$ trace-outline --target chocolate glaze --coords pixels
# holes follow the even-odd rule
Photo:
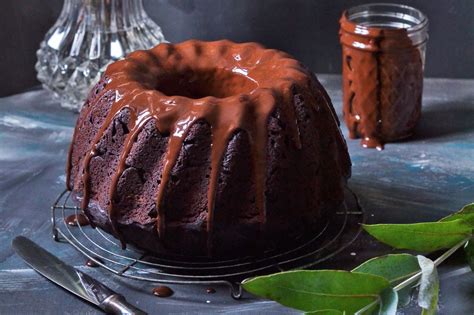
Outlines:
[[[152,291],[155,296],[160,297],[169,297],[173,295],[174,291],[170,288],[166,286],[160,286],[153,288],[153,290]]]
[[[80,213],[79,214],[75,215],[77,214],[70,215],[65,218],[65,223],[71,226],[85,226],[89,224],[89,220],[88,219],[84,214]]]
[[[89,258],[86,262],[86,266],[91,267],[96,267],[100,266],[96,261],[100,262],[100,263],[104,264],[104,262],[101,258],[97,257],[94,257],[94,260],[90,259]]]
[[[302,219],[306,215],[316,221],[325,207],[330,208],[343,201],[342,186],[350,175],[350,163],[345,142],[338,127],[338,122],[328,96],[314,76],[297,61],[280,51],[265,49],[256,43],[237,44],[227,41],[210,42],[188,41],[177,45],[161,44],[151,50],[135,52],[108,67],[102,80],[91,92],[78,120],[69,153],[67,169],[67,185],[81,200],[81,206],[94,223],[119,237],[123,242],[132,242],[155,252],[161,251],[158,246],[177,243],[189,244],[200,235],[195,226],[202,221],[206,223],[207,249],[211,249],[216,229],[215,222],[224,220],[224,212],[215,214],[216,192],[223,194],[221,181],[223,174],[222,164],[229,165],[240,161],[224,160],[224,152],[233,148],[248,148],[249,167],[240,170],[251,175],[250,183],[245,184],[254,190],[255,217],[250,207],[245,218],[251,227],[256,226],[261,231],[267,230],[267,206],[270,197],[275,200],[282,197],[266,196],[266,181],[271,180],[285,169],[268,172],[267,163],[275,165],[274,157],[267,152],[269,145],[292,147],[291,151],[278,153],[291,161],[309,161],[305,180],[300,186],[314,189],[318,193],[308,192],[312,200],[303,198],[298,205],[294,204]],[[207,182],[198,184],[207,188],[205,217],[194,217],[188,224],[194,228],[183,236],[175,234],[167,238],[167,232],[176,230],[176,214],[165,207],[167,194],[176,181],[173,177],[173,168],[178,167],[177,162],[195,164],[206,153],[202,152],[188,160],[180,160],[180,155],[193,147],[193,141],[204,141],[208,138],[203,134],[207,129],[210,133],[210,152]],[[147,227],[131,223],[122,223],[127,206],[116,207],[117,200],[125,200],[137,197],[130,186],[125,192],[117,193],[123,179],[132,168],[135,143],[143,141],[149,135],[156,143],[149,156],[159,156],[160,162],[159,177],[152,177],[158,184],[154,203],[156,207],[133,215],[153,225],[160,242],[156,241]],[[117,163],[104,170],[93,165],[92,160],[102,159],[107,150],[118,156]],[[288,220],[274,208],[274,217],[287,225]],[[279,137],[276,143],[267,143],[269,133]],[[186,252],[203,246],[198,240],[196,245],[182,250]],[[98,130],[81,127],[98,123]],[[124,142],[119,147],[113,134]],[[234,234],[234,242],[238,245],[240,235]],[[245,152],[237,152],[242,160],[246,159]],[[103,146],[104,141],[117,148]],[[156,127],[160,135],[152,136]],[[317,133],[310,136],[302,133]],[[183,198],[194,198],[192,194]],[[304,158],[311,153],[311,159]],[[183,142],[189,138],[190,144]]]
[[[343,56],[343,108],[344,118],[348,127],[350,138],[361,138],[361,146],[368,148],[383,149],[384,143],[409,137],[413,133],[414,128],[420,117],[423,79],[423,63],[418,46],[414,45],[406,29],[367,27],[362,27],[348,20],[345,11],[340,20],[341,29],[340,34]]]
[[[206,289],[206,293],[211,294],[217,293],[216,292],[216,290],[214,288],[210,287]]]

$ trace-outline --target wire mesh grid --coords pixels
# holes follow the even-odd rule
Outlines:
[[[65,220],[68,215],[80,214],[81,210],[71,199],[71,194],[66,190],[59,194],[51,209],[52,231],[55,241],[65,241],[73,246],[78,251],[101,267],[117,275],[133,279],[165,284],[203,284],[207,285],[222,284],[229,286],[232,298],[239,299],[242,295],[242,288],[240,284],[243,279],[251,276],[293,269],[300,269],[313,267],[319,263],[332,257],[346,248],[356,239],[361,230],[360,223],[365,222],[365,216],[355,194],[347,188],[345,192],[346,200],[328,221],[319,233],[305,243],[294,248],[281,251],[275,251],[264,253],[258,257],[249,257],[221,260],[204,257],[187,261],[182,257],[172,256],[154,257],[134,248],[122,249],[120,243],[110,235],[98,228],[94,229],[89,226],[69,226]]]

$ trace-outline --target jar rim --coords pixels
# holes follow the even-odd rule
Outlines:
[[[344,11],[344,15],[347,21],[354,24],[359,28],[364,28],[368,29],[372,27],[361,24],[354,21],[354,18],[359,17],[370,16],[370,11],[366,11],[369,9],[380,8],[386,7],[387,8],[407,10],[412,12],[400,12],[394,11],[391,13],[401,13],[407,16],[411,16],[411,21],[415,22],[415,24],[409,27],[401,27],[397,29],[404,29],[408,33],[413,33],[421,30],[426,27],[428,23],[428,19],[426,15],[418,9],[408,5],[391,3],[385,3],[381,2],[379,3],[371,3],[359,5],[350,8]],[[387,16],[396,17],[396,15],[390,15],[384,14]],[[377,28],[383,28],[382,26]]]

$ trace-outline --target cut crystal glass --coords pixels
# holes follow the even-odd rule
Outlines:
[[[79,111],[91,87],[98,81],[108,64],[122,58],[132,51],[140,49],[147,49],[165,41],[160,27],[148,17],[143,7],[142,0],[65,0],[61,13],[57,21],[47,33],[37,52],[37,62],[35,66],[38,80],[42,83],[43,87],[51,91],[55,98],[60,99],[61,106],[75,111]]]

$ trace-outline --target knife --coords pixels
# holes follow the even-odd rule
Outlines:
[[[65,263],[55,256],[26,237],[18,236],[12,242],[12,247],[17,254],[29,265],[40,274],[58,285],[91,303],[96,305],[107,313],[116,314],[129,314],[146,315],[147,313],[128,303],[122,295],[118,294],[103,284],[84,273]]]

